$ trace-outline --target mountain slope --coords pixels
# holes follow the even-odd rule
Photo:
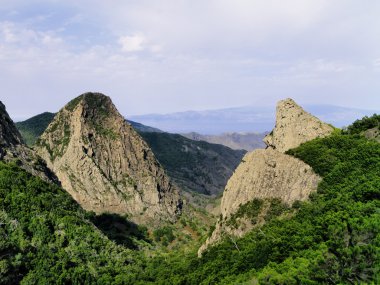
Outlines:
[[[141,283],[153,284],[152,279],[157,284],[378,284],[380,279],[380,198],[380,181],[378,175],[380,171],[380,144],[356,135],[347,135],[336,132],[324,138],[318,138],[289,151],[288,154],[300,159],[311,166],[323,179],[317,190],[308,201],[294,203],[292,207],[285,208],[278,204],[273,210],[265,214],[265,224],[253,229],[241,238],[226,235],[221,242],[203,253],[202,258],[197,258],[190,254],[183,256],[157,257],[144,269],[146,273],[139,276]],[[262,206],[257,202],[244,209],[251,219],[257,219],[257,210]]]
[[[35,147],[40,155],[46,160],[49,167],[54,170],[61,182],[64,189],[70,193],[79,204],[87,210],[91,210],[99,213],[108,212],[112,213],[129,214],[132,220],[145,223],[151,220],[172,220],[179,213],[181,204],[178,191],[172,184],[155,158],[151,150],[136,132],[119,113],[108,97],[98,93],[86,93],[69,102],[55,117],[38,141]]]
[[[245,152],[241,150],[232,150],[226,147],[216,145],[205,142],[198,142],[187,139],[179,135],[164,133],[160,130],[131,121],[127,121],[139,133],[152,149],[153,152],[168,173],[170,177],[176,181],[180,186],[189,191],[207,194],[218,194],[222,192],[228,179],[240,161]],[[20,131],[22,135],[32,134],[32,141],[36,141],[50,123],[54,117],[52,113],[45,113],[31,118],[23,122],[16,123],[18,127],[21,127]],[[185,152],[186,147],[189,151]],[[200,173],[199,177],[196,173]]]
[[[31,149],[24,145],[23,139],[21,135],[17,129],[15,125],[9,116],[4,105],[0,101],[0,160],[7,162],[12,162],[16,163],[22,168],[32,174],[40,177],[44,180],[49,182],[58,183],[56,176],[48,169],[45,162]]]
[[[211,195],[216,195],[222,192],[229,178],[241,160],[246,151],[240,150],[233,150],[225,146],[199,141],[194,141],[177,134],[161,133],[146,133],[142,132],[141,135],[150,146],[160,162],[166,170],[171,178],[183,189],[187,191],[193,191],[204,194]]]
[[[255,149],[264,148],[266,144],[262,141],[267,133],[235,133],[237,132],[229,133],[225,133],[217,135],[204,135],[194,132],[183,134],[182,135],[190,139],[198,141],[204,141],[215,144],[219,144],[224,145],[230,148],[235,150],[239,150],[243,149],[247,151],[251,151]]]
[[[48,126],[53,120],[56,113],[44,112],[44,113],[34,116],[24,121],[14,123],[22,136],[27,145],[31,146],[35,144],[39,137],[41,136]],[[143,132],[162,132],[161,130],[152,127],[146,126],[137,122],[129,121],[127,120],[128,123],[132,125],[134,129]]]
[[[64,190],[55,185],[44,182],[40,179],[32,176],[13,164],[5,164],[0,161],[0,200],[1,204],[0,217],[0,234],[2,238],[0,242],[0,284],[65,284],[69,283],[88,284],[98,283],[110,284],[116,280],[131,284],[133,279],[127,265],[133,262],[134,257],[126,247],[118,246],[99,231],[90,221],[93,215],[85,212]]]
[[[199,251],[199,255],[209,246],[215,244],[225,236],[241,237],[253,228],[261,225],[265,219],[260,218],[273,208],[272,201],[267,205],[261,205],[253,218],[244,214],[243,208],[250,208],[256,200],[260,201],[277,199],[282,204],[290,206],[296,201],[302,201],[307,200],[310,194],[316,191],[320,178],[307,164],[284,153],[287,149],[296,147],[305,142],[312,139],[329,135],[335,129],[306,112],[291,99],[281,100],[277,105],[276,124],[272,132],[265,137],[265,141],[268,147],[264,150],[256,150],[245,155],[242,161],[227,183],[221,202],[221,216],[216,225],[214,231]]]
[[[29,119],[21,122],[16,122],[16,126],[28,146],[34,145],[38,138],[45,130],[53,119],[56,113],[52,113],[46,112],[41,114],[40,114]]]

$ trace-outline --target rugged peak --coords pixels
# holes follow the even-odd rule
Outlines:
[[[301,144],[319,137],[324,137],[332,133],[334,129],[333,127],[321,121],[317,118],[304,110],[292,99],[289,98],[278,102],[276,110],[276,125],[272,132],[265,137],[264,140],[268,147],[275,149],[281,152],[285,152],[290,149],[297,147]]]
[[[5,105],[0,101],[0,148],[14,146],[24,143],[21,136],[14,123],[7,113]],[[0,152],[2,152],[1,148]]]
[[[96,111],[103,110],[111,110],[116,111],[116,107],[114,106],[110,97],[105,95],[101,93],[91,92],[87,92],[75,98],[65,105],[64,109],[65,109],[72,112],[73,111],[80,105],[84,107],[84,109],[89,111],[90,110]]]
[[[108,212],[124,214],[129,214],[134,221],[143,223],[150,219],[172,219],[180,209],[181,203],[177,189],[173,186],[148,146],[139,135],[125,120],[113,104],[110,98],[100,93],[86,93],[71,101],[57,114],[42,136],[37,145],[37,149],[41,156],[46,159],[49,166],[55,171],[63,186],[85,209],[97,212]]]
[[[14,123],[7,113],[5,105],[0,101],[0,160],[7,162],[15,162],[22,168],[33,175],[38,176],[44,180],[48,182],[58,183],[58,181],[53,173],[46,166],[45,162],[31,149],[27,147],[24,143],[21,135],[16,127]]]

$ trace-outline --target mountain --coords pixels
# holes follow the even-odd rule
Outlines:
[[[295,148],[304,143],[313,139],[327,136],[334,131],[334,127],[323,122],[316,117],[305,111],[291,99],[288,99],[281,101],[277,104],[276,113],[276,125],[272,132],[265,137],[264,141],[268,147],[272,148],[281,152],[285,152],[290,149]]]
[[[123,215],[87,212],[65,191],[56,184],[46,182],[17,166],[19,153],[13,151],[21,147],[26,148],[4,108],[0,108],[0,151],[2,158],[13,158],[0,164],[0,284],[378,284],[380,279],[379,269],[380,205],[380,147],[375,133],[367,140],[367,131],[379,128],[378,116],[367,117],[357,121],[344,130],[334,129],[331,134],[319,132],[315,127],[302,129],[294,134],[301,144],[282,153],[295,142],[286,137],[297,126],[303,126],[303,120],[309,121],[312,127],[316,119],[287,99],[284,105],[291,107],[280,116],[272,135],[271,146],[264,150],[256,150],[246,155],[230,180],[223,196],[222,218],[223,227],[236,231],[232,234],[225,231],[218,242],[209,247],[198,259],[196,252],[200,242],[214,233],[217,227],[212,227],[206,232],[212,218],[185,205],[180,218],[175,222],[143,227],[132,223]],[[82,98],[68,104],[75,114],[68,112],[75,121],[81,107],[87,115],[79,120],[91,120],[98,114],[83,106],[93,99],[92,95],[88,98]],[[107,98],[94,96],[102,101],[95,110],[108,110]],[[277,144],[276,135],[285,139],[286,145]],[[312,134],[320,137],[304,142]],[[109,127],[107,119],[103,119],[104,127]],[[314,189],[313,179],[320,181]],[[293,120],[299,113],[301,120]],[[310,134],[303,137],[303,130]],[[56,118],[64,119],[61,113]]]
[[[228,147],[235,150],[240,150],[242,149],[248,151],[252,151],[252,150],[265,147],[265,143],[262,141],[267,133],[235,133],[237,132],[229,133],[225,133],[217,135],[204,135],[194,132],[190,132],[192,133],[182,134],[183,136],[196,141],[204,141],[215,144],[220,144]]]
[[[13,162],[28,172],[41,178],[46,181],[54,183],[58,183],[56,176],[52,173],[43,160],[31,149],[24,144],[22,137],[11,118],[9,116],[3,103],[0,101],[0,160],[7,162]]]
[[[208,143],[201,141],[196,141],[189,139],[177,134],[146,132],[140,132],[141,135],[151,148],[158,160],[163,166],[168,174],[179,187],[186,191],[190,191],[208,195],[217,195],[222,192],[229,178],[240,162],[245,153],[245,150],[233,150],[222,145]]]
[[[257,132],[261,133],[271,130],[275,122],[275,109],[267,106],[247,106],[243,107],[202,111],[193,111],[165,114],[153,114],[133,116],[127,118],[147,125],[152,126],[171,133],[185,133],[196,132],[201,134],[216,135],[223,133],[236,132]],[[322,120],[337,127],[341,127],[346,126],[358,118],[376,113],[376,111],[342,107],[330,105],[305,105],[304,109],[313,114]]]
[[[44,113],[34,116],[24,121],[18,122],[15,123],[18,130],[22,136],[27,145],[31,146],[35,144],[38,139],[46,129],[53,120],[56,113],[44,112]],[[128,123],[132,125],[134,129],[144,132],[162,132],[161,130],[152,127],[146,126],[137,122],[127,121]]]
[[[240,162],[245,152],[241,150],[235,150],[219,145],[203,142],[199,142],[188,139],[180,135],[165,133],[157,129],[131,121],[127,121],[144,139],[169,175],[181,188],[187,191],[196,192],[208,195],[218,195],[223,191],[228,179],[232,174],[234,170]],[[31,118],[25,121],[16,124],[20,129],[22,135],[30,136],[30,142],[35,141],[42,134],[53,119],[55,114],[51,113],[45,113]],[[251,136],[247,135],[247,139]]]
[[[290,98],[277,103],[276,114],[276,124],[274,130],[264,138],[268,148],[264,150],[256,150],[245,155],[241,163],[227,183],[221,202],[221,210],[222,214],[216,225],[213,233],[199,251],[199,255],[211,245],[221,240],[224,235],[242,236],[254,227],[260,225],[265,222],[265,218],[261,218],[276,204],[291,205],[296,201],[307,200],[310,194],[316,190],[321,179],[315,173],[310,166],[301,161],[286,154],[287,150],[294,148],[308,141],[330,135],[335,129],[329,125],[324,123],[312,115],[306,112]],[[240,213],[244,207],[250,207],[250,203],[260,203],[256,214],[257,218],[253,223],[250,217]],[[255,201],[266,201],[265,203]]]
[[[159,129],[144,125],[140,123],[128,120],[127,121],[136,131],[141,132],[152,132],[161,133],[164,132]]]
[[[38,138],[45,130],[53,119],[55,115],[55,113],[45,112],[41,114],[40,114],[29,119],[21,122],[16,122],[16,126],[28,146],[34,145]]]
[[[59,111],[37,142],[35,147],[38,153],[46,160],[47,164],[56,174],[63,186],[84,209],[102,213],[107,212],[111,213],[128,214],[132,220],[146,223],[150,220],[172,220],[180,212],[181,204],[178,191],[171,183],[149,147],[132,127],[125,120],[119,113],[108,96],[98,93],[86,93],[71,101]]]

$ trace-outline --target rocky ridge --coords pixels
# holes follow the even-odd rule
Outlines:
[[[86,93],[69,102],[55,117],[38,141],[36,145],[39,154],[46,160],[48,165],[57,175],[63,186],[84,209],[100,213],[106,212],[122,214],[128,214],[133,221],[140,223],[151,221],[174,219],[181,209],[181,202],[178,191],[172,184],[150,149],[133,128],[125,120],[119,113],[108,96],[98,93]]]
[[[13,162],[25,170],[33,175],[38,176],[47,182],[58,183],[56,176],[52,173],[43,160],[31,149],[27,147],[24,143],[21,135],[7,112],[4,104],[0,101],[0,160],[7,162]]]
[[[277,106],[276,125],[274,129],[264,140],[267,145],[267,149],[254,151],[246,154],[242,161],[228,182],[223,194],[221,205],[221,217],[218,221],[212,234],[198,251],[199,255],[211,245],[217,242],[226,236],[236,236],[240,237],[253,228],[266,222],[262,217],[270,206],[264,207],[257,214],[257,222],[253,225],[245,214],[240,216],[234,226],[229,225],[229,221],[241,207],[256,199],[263,200],[278,199],[286,205],[291,206],[293,202],[307,200],[311,192],[316,191],[318,184],[321,179],[307,164],[284,153],[290,148],[294,148],[307,141],[320,137],[327,136],[333,132],[333,128],[306,112],[291,99],[287,99],[279,102]]]
[[[332,133],[334,129],[333,127],[321,121],[317,118],[304,110],[292,99],[288,98],[279,102],[276,108],[276,125],[272,132],[263,139],[267,146],[277,150],[280,152],[285,152],[290,149],[298,146],[303,143],[318,137],[324,137]]]

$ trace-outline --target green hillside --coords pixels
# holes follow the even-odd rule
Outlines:
[[[127,266],[134,261],[128,248],[124,246],[120,246],[110,240],[90,222],[95,216],[82,210],[76,202],[63,190],[56,186],[44,182],[40,179],[32,176],[14,165],[7,165],[0,162],[0,202],[1,206],[0,215],[0,284],[56,284],[81,284],[85,281],[92,283],[105,284],[116,281],[117,283],[130,282],[134,277],[130,275]],[[140,241],[130,234],[130,244],[134,245]]]
[[[141,135],[151,148],[159,161],[168,173],[168,174],[184,191],[192,191],[208,195],[212,194],[217,195],[223,192],[225,185],[235,169],[239,164],[246,151],[242,150],[233,150],[222,145],[212,144],[202,141],[196,141],[189,139],[177,134],[146,132],[140,132]]]
[[[21,122],[16,122],[16,126],[20,132],[26,144],[30,146],[35,144],[35,143],[40,135],[42,134],[53,119],[55,115],[54,113],[45,112],[45,113],[40,114],[29,119]]]
[[[288,153],[308,163],[323,179],[308,202],[297,202],[291,207],[281,211],[281,216],[274,216],[260,228],[256,228],[240,239],[226,237],[224,241],[205,252],[201,259],[196,256],[197,244],[190,245],[185,251],[180,247],[171,247],[176,233],[170,225],[152,233],[155,240],[165,243],[172,251],[161,251],[149,238],[146,230],[129,225],[127,221],[114,217],[113,224],[125,229],[122,234],[115,233],[106,220],[107,216],[97,217],[84,211],[62,190],[26,173],[14,165],[0,164],[0,203],[2,207],[0,213],[0,283],[5,284],[206,284],[380,284],[380,144],[363,136],[364,127],[357,135],[337,131],[331,136],[306,143]],[[191,220],[182,220],[183,226],[191,232]],[[255,207],[248,207],[244,210],[255,214]]]
[[[226,238],[224,242],[210,249],[199,260],[193,253],[184,258],[173,253],[171,258],[157,258],[138,276],[144,281],[140,284],[359,284],[379,284],[380,280],[380,153],[380,144],[356,135],[335,134],[329,137],[308,142],[288,153],[308,162],[323,179],[316,193],[311,196],[310,202],[295,203],[288,213],[272,220],[259,229],[255,229],[242,238],[237,240]]]
[[[186,138],[180,135],[165,133],[157,129],[138,123],[132,121],[128,121],[140,134],[152,149],[155,155],[166,170],[171,178],[185,191],[195,192],[208,195],[213,194],[220,194],[223,190],[229,178],[241,160],[246,151],[242,150],[233,150],[227,147],[200,141],[194,141]],[[28,145],[33,145],[45,130],[56,114],[50,113],[44,113],[33,117],[25,121],[16,123],[16,125],[24,139]]]

